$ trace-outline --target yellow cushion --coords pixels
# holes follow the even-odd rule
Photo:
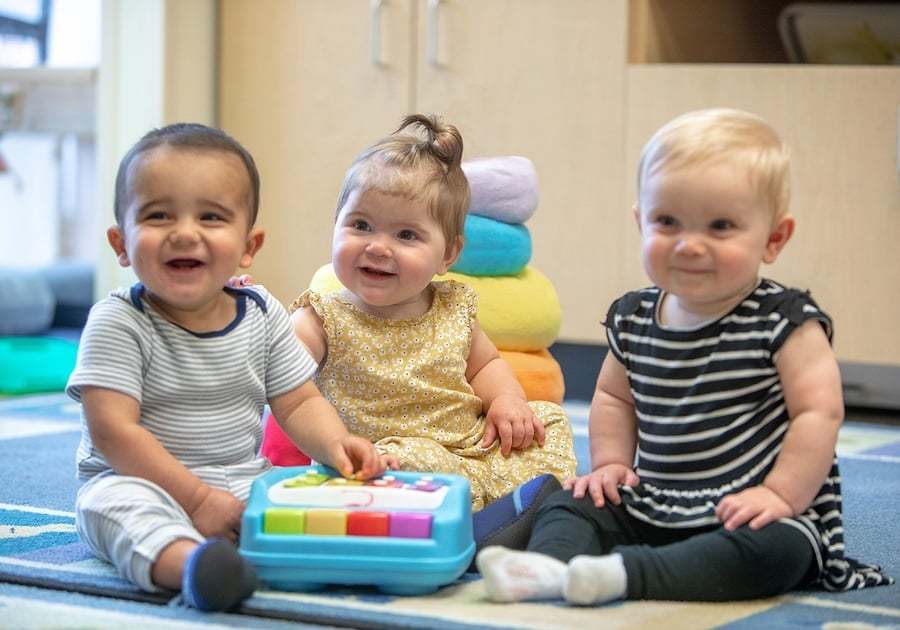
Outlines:
[[[517,379],[522,386],[529,401],[547,401],[561,404],[563,400],[565,389],[563,374],[558,363],[548,350],[544,349],[535,352],[500,351],[500,356],[511,365]]]
[[[477,315],[479,324],[499,350],[535,351],[547,348],[555,341],[559,331],[561,320],[561,308],[557,294],[550,280],[531,265],[515,276],[473,276],[451,272],[434,278],[438,280],[453,279],[471,286],[479,296]],[[342,287],[329,264],[320,268],[313,276],[309,288],[321,293],[340,291]]]

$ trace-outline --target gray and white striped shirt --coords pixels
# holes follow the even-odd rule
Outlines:
[[[141,284],[117,290],[93,306],[81,340],[77,364],[67,384],[67,394],[80,403],[82,386],[109,388],[133,397],[140,403],[141,423],[174,456],[189,468],[236,465],[256,461],[262,435],[261,418],[266,401],[302,385],[313,376],[318,366],[293,334],[285,308],[261,286],[241,289],[223,289],[234,297],[238,311],[233,321],[221,331],[194,333],[165,320],[147,301]],[[76,460],[78,479],[85,480],[111,468],[93,444],[82,412],[82,435]]]

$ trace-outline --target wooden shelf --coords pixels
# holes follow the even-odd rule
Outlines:
[[[779,34],[778,19],[781,11],[794,0],[629,0],[628,62],[632,64],[671,63],[788,63],[789,59]],[[863,0],[845,0],[841,2],[807,2],[804,4],[864,4]]]

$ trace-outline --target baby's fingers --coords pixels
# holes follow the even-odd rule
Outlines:
[[[500,448],[502,456],[508,456],[512,449],[513,445],[513,431],[512,424],[508,421],[503,421],[496,427],[500,440]]]
[[[583,476],[572,480],[568,480],[567,483],[571,482],[571,486],[574,498],[580,498],[584,497],[589,485],[589,477]]]
[[[621,502],[621,498],[618,491],[618,486],[619,480],[615,475],[603,475],[602,488],[603,493],[608,500],[615,505],[619,505]]]
[[[599,477],[595,475],[591,475],[589,483],[589,489],[590,495],[596,507],[603,507],[608,497],[605,493],[605,484],[604,477]]]
[[[533,435],[539,446],[543,447],[545,440],[545,428],[543,423],[537,416],[532,414],[532,419],[531,423],[533,428]]]
[[[754,530],[759,530],[778,519],[775,515],[767,510],[766,510],[752,518],[749,523],[749,527]]]
[[[516,448],[523,450],[530,447],[534,438],[534,428],[532,422],[532,418],[529,418],[517,424],[516,434],[517,438],[516,443]]]
[[[386,470],[399,470],[400,468],[399,460],[395,456],[387,454],[381,454],[381,460],[382,464]]]
[[[481,444],[481,448],[489,448],[494,442],[498,438],[498,433],[496,428],[494,424],[489,422],[485,427],[485,432]]]

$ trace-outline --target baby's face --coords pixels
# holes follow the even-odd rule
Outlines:
[[[716,164],[709,166],[690,166],[674,170],[661,169],[647,177],[642,187],[637,214],[642,238],[642,259],[645,270],[655,285],[675,296],[685,309],[697,315],[714,314],[735,304],[756,285],[760,264],[774,261],[777,252],[771,252],[770,237],[773,227],[772,212],[751,181],[745,169],[729,164]]]
[[[237,268],[249,266],[261,240],[250,227],[249,178],[245,166],[238,156],[223,151],[176,148],[164,145],[141,154],[131,163],[127,178],[127,200],[122,225],[110,228],[108,235],[121,265],[132,267],[153,301],[162,306],[177,321],[178,313],[199,312],[223,296],[222,287]]]
[[[416,317],[427,311],[430,306],[431,295],[428,287],[434,275],[445,273],[459,252],[455,247],[449,248],[440,225],[431,215],[422,200],[411,200],[372,189],[362,190],[353,190],[337,217],[333,238],[332,261],[335,272],[340,281],[358,299],[358,305],[368,312],[392,319]]]

